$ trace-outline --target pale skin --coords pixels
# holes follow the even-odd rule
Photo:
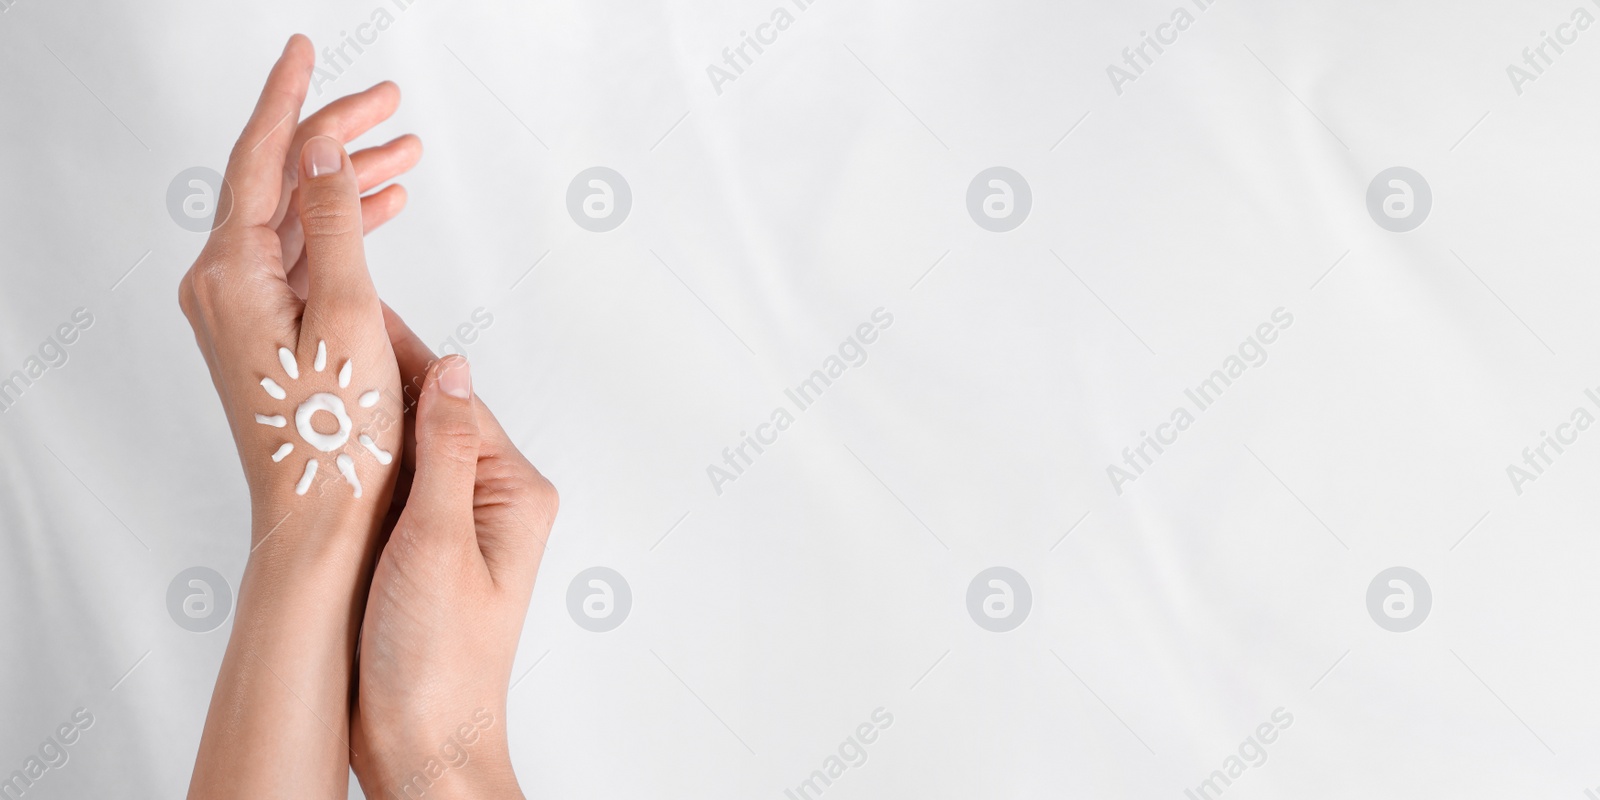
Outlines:
[[[410,135],[347,155],[342,146],[394,113],[400,92],[389,82],[338,100],[300,120],[314,59],[311,42],[297,35],[286,45],[229,160],[216,226],[178,292],[232,429],[252,502],[252,534],[231,635],[212,698],[190,787],[190,797],[343,797],[352,767],[368,796],[468,797],[520,797],[505,736],[505,697],[520,630],[557,503],[554,488],[519,452],[471,387],[470,368],[459,356],[438,360],[378,297],[366,264],[362,236],[400,213],[406,196],[398,184],[368,191],[411,169],[422,155],[420,141]],[[333,453],[318,453],[287,429],[257,424],[257,412],[283,414],[314,391],[338,392],[336,370],[353,361],[351,393],[378,390],[381,399],[370,409],[351,408],[355,429],[398,458],[386,466],[362,452],[353,433],[348,447],[364,492],[358,499],[333,470]],[[294,490],[306,457],[321,456],[322,481],[303,495]],[[289,380],[277,358],[279,346],[295,353],[301,380]],[[290,395],[276,402],[259,385],[263,376],[276,378]],[[311,369],[320,342],[327,348],[327,371]],[[297,447],[281,464],[270,457],[286,441]]]

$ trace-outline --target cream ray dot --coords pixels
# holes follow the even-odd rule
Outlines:
[[[379,448],[373,440],[367,434],[363,434],[358,437],[358,441],[373,455],[380,465],[389,465],[392,461],[392,454]]]
[[[346,360],[340,369],[338,377],[339,387],[344,388],[348,387],[351,379],[353,363],[351,360]]]
[[[254,416],[257,423],[277,428],[286,427],[287,421],[282,415],[274,415],[270,416],[257,413]]]
[[[266,393],[275,399],[281,400],[286,398],[286,391],[270,377],[266,377],[261,380],[261,386],[265,389]]]
[[[320,372],[324,371],[326,364],[326,350],[325,341],[319,340],[313,365],[315,371]]]
[[[304,495],[308,490],[313,480],[317,470],[318,462],[315,458],[309,458],[306,463],[303,475],[298,482],[295,489],[297,495]]]
[[[290,379],[298,380],[299,375],[298,366],[296,362],[294,354],[287,347],[280,347],[278,350],[278,356],[282,367]]]
[[[358,399],[359,406],[365,408],[369,408],[375,405],[378,401],[380,397],[380,393],[376,390],[371,390],[360,395]]]
[[[362,486],[355,472],[352,458],[347,454],[342,453],[334,460],[340,473],[353,489],[353,496],[359,499],[362,495]]]
[[[271,457],[274,463],[280,462],[293,451],[294,447],[292,443],[283,443]]]

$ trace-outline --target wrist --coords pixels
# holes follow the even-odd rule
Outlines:
[[[272,563],[310,569],[322,568],[328,578],[354,575],[353,570],[373,554],[388,504],[388,492],[384,491],[378,499],[383,502],[320,502],[318,498],[288,497],[253,498],[250,546],[247,569],[259,563]]]
[[[247,637],[250,648],[285,649],[285,655],[301,647],[300,657],[314,659],[337,657],[345,674],[349,672],[377,546],[377,537],[362,530],[373,526],[313,517],[303,510],[260,513],[252,524],[251,547],[239,586],[234,638]]]

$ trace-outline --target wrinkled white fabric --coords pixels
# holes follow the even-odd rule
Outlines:
[[[1599,35],[1594,4],[1388,3],[932,3],[452,4],[115,4],[4,0],[0,26],[0,380],[39,366],[0,421],[0,778],[24,767],[81,707],[94,718],[26,797],[178,797],[186,784],[229,626],[195,634],[169,612],[168,589],[192,567],[214,569],[236,598],[247,549],[248,500],[225,421],[176,300],[176,283],[204,241],[169,215],[168,188],[185,169],[221,169],[272,60],[295,30],[329,49],[309,108],[386,78],[403,86],[403,110],[360,143],[416,132],[426,143],[403,216],[368,239],[379,292],[431,343],[471,357],[475,386],[564,500],[521,641],[506,720],[528,797],[1573,797],[1600,784],[1595,579],[1600,400],[1594,230]],[[628,617],[609,631],[589,631],[585,607],[619,612],[620,586],[588,584],[593,566],[627,582]],[[999,165],[1027,182],[1027,218],[1005,231],[1021,187],[973,179]],[[1426,181],[1426,215],[1416,179],[1368,186],[1392,166]]]

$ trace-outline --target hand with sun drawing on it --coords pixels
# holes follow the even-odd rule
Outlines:
[[[314,58],[308,39],[296,37],[289,42],[229,160],[216,223],[205,248],[180,284],[180,305],[192,325],[232,428],[263,535],[286,516],[339,512],[361,515],[382,506],[394,468],[383,469],[398,442],[398,433],[363,424],[365,418],[391,419],[399,414],[398,371],[384,328],[380,303],[365,262],[361,236],[395,217],[404,206],[406,194],[396,183],[362,197],[361,193],[410,170],[421,157],[421,141],[411,134],[346,156],[339,143],[351,141],[395,113],[400,91],[389,81],[337,100],[302,121],[298,120]],[[370,494],[365,503],[326,503],[313,508],[293,501],[308,474],[317,485],[346,472],[338,467],[339,455],[350,456],[350,495]]]
[[[415,166],[422,152],[419,140],[410,135],[347,156],[341,146],[391,116],[399,104],[399,89],[389,82],[337,100],[303,120],[299,119],[315,57],[309,40],[297,35],[286,45],[229,160],[216,222],[207,243],[180,285],[180,306],[192,325],[236,441],[252,501],[252,537],[233,630],[213,698],[191,788],[193,796],[344,796],[348,782],[350,678],[366,589],[399,467],[400,431],[401,405],[400,376],[379,300],[364,258],[363,235],[397,215],[406,198],[398,185],[361,195]],[[315,493],[306,490],[319,475],[324,484]]]

